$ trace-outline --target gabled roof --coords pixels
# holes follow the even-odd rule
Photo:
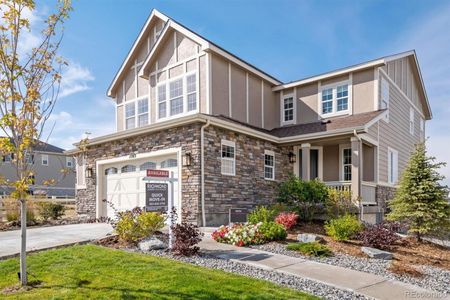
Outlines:
[[[39,140],[40,141],[37,141],[33,148],[34,151],[40,152],[59,153],[63,154],[65,150],[56,146],[49,144]],[[0,138],[5,138],[4,136],[0,136]]]

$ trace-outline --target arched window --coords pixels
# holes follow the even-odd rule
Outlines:
[[[114,167],[109,168],[105,169],[105,175],[117,174],[118,173],[118,169]]]
[[[122,166],[121,171],[122,173],[135,172],[136,170],[136,166],[132,165],[127,165],[123,167]]]
[[[140,165],[140,170],[143,171],[149,169],[156,169],[156,163],[154,162],[149,162],[151,161],[147,162],[146,162]]]
[[[176,167],[177,165],[177,160],[175,159],[168,159],[166,160],[161,162],[161,168],[165,168]]]

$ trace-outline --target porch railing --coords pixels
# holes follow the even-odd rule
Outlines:
[[[326,185],[331,188],[335,189],[339,191],[350,191],[351,189],[351,182],[337,181],[328,181],[330,182],[325,182]]]
[[[361,185],[361,195],[362,203],[365,204],[376,204],[376,183],[363,181]]]

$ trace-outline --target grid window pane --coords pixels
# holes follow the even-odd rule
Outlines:
[[[158,104],[158,116],[159,118],[163,118],[166,117],[166,103],[164,102]]]
[[[188,111],[192,111],[197,109],[197,98],[196,93],[193,93],[188,95]]]
[[[350,148],[346,148],[348,149],[343,149],[343,155],[342,159],[343,167],[343,180],[346,181],[350,181],[351,179],[352,159],[352,152]]]
[[[170,102],[170,115],[175,115],[183,112],[183,98],[181,97],[173,99]]]
[[[348,109],[348,98],[341,98],[343,99],[338,99],[337,102],[337,111],[343,111]]]
[[[221,159],[221,170],[222,174],[230,175],[234,175],[235,173],[235,150],[233,146],[222,144]]]
[[[348,97],[348,85],[341,85],[343,86],[338,86],[337,89],[337,98]]]
[[[267,165],[264,169],[264,173],[265,179],[273,179],[273,168],[271,167],[267,167]]]
[[[350,181],[351,179],[351,166],[347,166],[349,165],[345,166],[344,167],[344,181]]]
[[[333,89],[329,88],[331,89],[326,89],[322,91],[322,114],[324,114],[331,113],[333,110]]]
[[[147,99],[142,99],[138,101],[138,114],[140,114],[147,113],[148,111],[148,103]]]
[[[181,96],[182,96],[183,92],[183,83],[182,79],[180,79],[170,83],[169,90],[170,97],[171,99],[174,98]]]
[[[158,100],[159,102],[167,100],[166,99],[166,87],[165,85],[162,85],[158,86]]]
[[[274,156],[269,154],[265,154],[264,157],[264,178],[267,179],[274,179]]]
[[[328,102],[323,102],[322,105],[322,113],[324,114],[333,112],[332,111],[332,101],[326,101]]]
[[[134,103],[130,103],[126,104],[125,111],[126,118],[133,117],[135,114],[135,103],[133,102]]]
[[[294,110],[294,104],[292,96],[284,99],[284,121],[291,121],[293,120]]]
[[[196,92],[196,75],[194,74],[186,77],[187,90],[187,94],[188,93]]]
[[[322,101],[327,101],[332,100],[332,89],[330,88],[331,89],[326,89],[322,91]]]
[[[135,117],[131,117],[133,118],[127,118],[126,121],[126,129],[130,129],[135,128]]]
[[[148,124],[148,114],[143,114],[138,117],[138,125],[139,127],[144,126]]]
[[[337,86],[337,111],[344,111],[348,109],[348,85]]]

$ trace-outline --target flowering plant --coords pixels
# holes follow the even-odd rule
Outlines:
[[[288,230],[297,224],[297,220],[299,216],[296,213],[292,212],[282,212],[275,218],[275,222],[284,226],[285,229]]]
[[[262,244],[265,240],[264,235],[260,232],[259,228],[262,223],[252,224],[247,223],[245,224],[233,224],[229,226],[220,226],[217,230],[212,233],[212,237],[215,241],[223,243],[231,244],[237,246],[243,246],[255,244]]]

